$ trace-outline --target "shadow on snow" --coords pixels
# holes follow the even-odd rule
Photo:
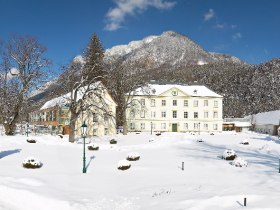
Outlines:
[[[12,150],[9,150],[0,152],[0,159],[4,158],[5,157],[13,154],[18,153],[22,150],[20,149],[16,149]]]

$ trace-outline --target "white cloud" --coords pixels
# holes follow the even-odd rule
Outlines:
[[[239,32],[237,33],[236,33],[232,36],[233,40],[241,39],[242,38],[242,34]]]
[[[204,21],[208,21],[214,17],[215,17],[215,13],[213,9],[209,9],[209,11],[208,12],[204,14]]]
[[[224,23],[224,24],[217,23],[214,27],[214,28],[223,29],[227,27],[227,24]]]
[[[172,8],[172,7],[177,3],[173,1],[157,0],[115,0],[115,3],[118,5],[114,8],[109,9],[109,10],[106,15],[107,23],[105,27],[105,30],[112,31],[116,30],[122,27],[121,24],[126,20],[124,19],[128,16],[133,16],[148,9],[148,7],[153,7],[160,10],[163,10]]]

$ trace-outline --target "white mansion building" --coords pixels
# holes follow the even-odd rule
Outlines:
[[[128,130],[133,131],[156,132],[154,131],[169,132],[186,132],[190,131],[203,132],[209,132],[222,131],[223,117],[223,108],[222,110],[223,102],[222,103],[223,97],[212,91],[206,87],[197,85],[192,86],[182,85],[157,85],[153,84],[148,86],[150,88],[138,88],[134,93],[132,99],[132,105],[127,110],[127,116]]]

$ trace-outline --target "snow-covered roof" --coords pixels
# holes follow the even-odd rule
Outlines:
[[[57,106],[62,106],[68,103],[69,102],[69,98],[70,94],[68,92],[68,94],[52,99],[46,102],[40,109],[41,110],[42,110],[50,108]]]
[[[180,90],[186,94],[190,96],[199,97],[224,97],[218,94],[206,87],[201,85],[190,85],[192,86],[186,85],[166,84],[165,85],[151,84],[146,87],[142,88],[137,88],[134,95],[152,95],[156,96],[160,95],[169,90],[173,88],[176,88]]]
[[[235,126],[238,127],[250,127],[253,125],[249,122],[239,122],[238,121],[234,122]]]
[[[54,98],[46,102],[40,109],[41,110],[47,109],[50,108],[57,106],[61,106],[59,107],[66,105],[71,99],[71,93],[67,93],[67,94]],[[104,86],[101,82],[96,82],[90,85],[92,90],[93,90],[96,88],[101,90],[104,91]],[[84,94],[84,87],[81,87],[78,92],[77,99],[78,100],[82,98]],[[114,103],[116,103],[115,102],[107,92],[106,90],[106,92],[107,94],[110,99],[108,99]],[[106,94],[104,92],[102,93]],[[106,101],[106,96],[105,99]],[[85,88],[86,90],[86,87]]]
[[[265,112],[259,113],[255,115],[253,115],[253,120],[252,118],[253,124],[266,124],[279,125],[280,117],[280,110],[276,110],[276,111]]]

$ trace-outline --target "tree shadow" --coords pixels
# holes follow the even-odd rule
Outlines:
[[[91,160],[87,163],[86,168],[87,170],[91,162],[95,157],[96,156],[91,156],[90,159]]]
[[[0,159],[4,158],[5,157],[13,154],[18,153],[22,150],[20,149],[16,149],[12,150],[9,150],[0,152]]]

